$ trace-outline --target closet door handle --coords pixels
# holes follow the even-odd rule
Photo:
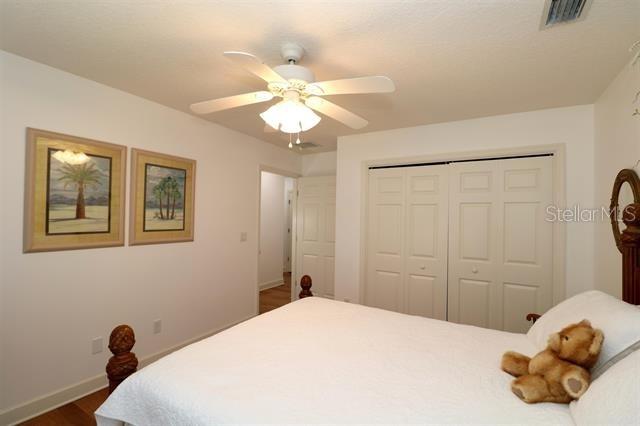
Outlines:
[[[425,270],[427,268],[425,267],[427,266],[424,265],[420,266],[421,271],[422,270]]]
[[[475,267],[473,268],[472,269],[472,273],[476,274],[478,273],[478,269]]]

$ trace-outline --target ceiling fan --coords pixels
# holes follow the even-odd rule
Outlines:
[[[248,53],[232,51],[224,52],[225,57],[267,82],[267,90],[254,92],[196,103],[190,106],[191,110],[198,114],[207,114],[223,110],[269,101],[275,98],[283,99],[259,115],[268,125],[264,128],[291,134],[306,131],[318,124],[321,119],[314,111],[319,112],[354,129],[360,129],[369,124],[367,120],[323,98],[323,96],[348,94],[383,93],[393,92],[395,88],[393,81],[385,76],[372,76],[319,82],[315,82],[315,76],[311,70],[297,64],[303,56],[305,50],[295,43],[288,43],[282,46],[281,53],[287,63],[271,68],[255,56]]]

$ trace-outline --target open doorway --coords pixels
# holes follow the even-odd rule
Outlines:
[[[295,178],[267,171],[261,171],[260,182],[260,210],[258,268],[258,290],[259,294],[258,313],[262,314],[291,302],[292,243],[294,208]]]

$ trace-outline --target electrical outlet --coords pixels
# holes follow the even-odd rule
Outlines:
[[[101,337],[97,337],[92,340],[92,354],[97,354],[102,352],[103,350],[103,338]]]
[[[240,241],[242,242],[246,242],[247,240],[247,232],[241,232],[240,237]]]
[[[157,334],[161,332],[162,328],[162,321],[159,319],[158,319],[154,321],[153,326],[153,330],[154,334]]]

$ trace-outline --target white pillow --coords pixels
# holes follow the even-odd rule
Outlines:
[[[574,421],[578,426],[587,425],[640,425],[640,351],[635,351],[612,367],[604,374],[592,383],[586,392],[578,400],[571,402],[570,409]]]
[[[539,350],[546,348],[549,335],[559,331],[568,325],[586,319],[590,321],[593,327],[602,330],[604,335],[604,343],[597,363],[592,369],[592,374],[596,377],[604,372],[601,367],[611,365],[606,363],[621,352],[640,341],[640,307],[629,304],[612,296],[599,291],[592,290],[577,295],[565,300],[552,308],[539,318],[526,335]]]

